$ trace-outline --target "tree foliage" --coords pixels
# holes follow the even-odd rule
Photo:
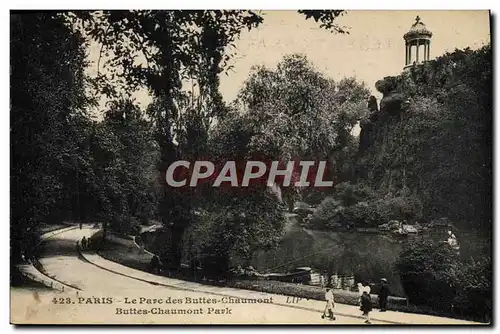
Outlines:
[[[356,140],[351,133],[359,115],[364,109],[364,101],[368,96],[368,92],[364,84],[357,82],[353,77],[336,82],[317,71],[304,55],[290,55],[284,57],[275,70],[262,67],[255,67],[239,93],[234,105],[235,111],[232,116],[222,121],[215,133],[225,137],[215,140],[217,149],[240,154],[239,159],[257,155],[264,159],[286,162],[294,160],[328,160],[329,180],[333,179],[337,182],[348,175],[349,163],[354,158]],[[282,188],[284,197],[292,205],[298,194],[295,188]],[[228,131],[229,135],[224,135],[224,131]]]
[[[12,255],[18,257],[20,250],[16,241],[22,239],[25,231],[36,226],[38,222],[48,220],[66,215],[72,212],[78,213],[78,196],[73,190],[81,179],[79,171],[84,163],[81,158],[86,146],[85,136],[78,135],[80,126],[84,127],[88,125],[85,110],[91,102],[84,93],[88,82],[84,74],[84,69],[86,64],[82,37],[66,28],[64,19],[51,13],[42,14],[11,14],[11,42],[10,46],[11,88],[11,226],[13,246]]]
[[[93,83],[85,74],[86,63],[85,41],[80,34],[70,29],[66,17],[54,12],[46,13],[15,14],[11,16],[11,207],[12,254],[15,258],[26,251],[23,240],[28,238],[26,231],[35,230],[43,223],[58,223],[65,220],[87,221],[97,219],[129,222],[134,216],[143,220],[155,218],[155,203],[157,148],[152,140],[151,125],[144,118],[141,111],[129,102],[123,101],[114,104],[100,123],[93,120],[88,111],[96,103],[87,94]]]

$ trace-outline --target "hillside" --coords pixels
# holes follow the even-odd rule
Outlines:
[[[413,218],[428,221],[448,216],[460,229],[479,229],[487,233],[491,230],[491,215],[492,157],[491,153],[492,127],[492,97],[491,46],[486,46],[479,50],[457,50],[422,65],[407,69],[400,76],[384,78],[376,83],[376,87],[383,95],[379,107],[371,101],[368,113],[361,123],[360,143],[356,166],[354,173],[356,182],[370,186],[381,195],[389,198],[397,196],[416,198],[421,204],[421,211],[415,213]]]

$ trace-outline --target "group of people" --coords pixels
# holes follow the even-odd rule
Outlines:
[[[82,249],[85,249],[90,248],[91,244],[91,240],[90,238],[88,239],[84,236],[81,240],[80,244]]]
[[[368,283],[365,282],[364,284],[358,282],[358,287],[360,310],[362,311],[365,318],[365,323],[370,324],[370,313],[372,309],[371,289]],[[327,317],[331,320],[336,320],[333,310],[335,305],[333,292],[331,288],[327,286],[325,296],[326,304],[325,309],[322,316],[323,319]],[[387,309],[387,301],[389,294],[388,281],[384,278],[382,278],[380,284],[380,288],[378,296],[379,306],[381,312],[385,312]]]

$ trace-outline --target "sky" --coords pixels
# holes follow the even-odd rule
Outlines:
[[[484,10],[478,11],[462,11],[456,10],[434,11],[349,11],[335,21],[340,25],[348,27],[349,34],[336,34],[323,29],[312,19],[307,20],[295,11],[262,11],[264,23],[249,32],[245,30],[236,44],[236,56],[232,61],[233,69],[228,75],[222,74],[220,89],[225,100],[229,102],[233,100],[250,72],[252,66],[260,64],[273,69],[286,54],[304,53],[317,69],[335,80],[353,76],[364,82],[377,98],[381,98],[381,94],[374,89],[375,82],[386,76],[399,74],[403,70],[405,55],[405,45],[403,36],[415,21],[416,15],[420,16],[421,20],[433,34],[431,41],[430,58],[435,58],[447,52],[468,47],[476,49],[490,42],[490,31],[489,12]],[[144,108],[152,99],[145,90],[133,95]],[[90,72],[95,74],[95,67],[98,57],[98,47],[94,46],[90,50],[90,60],[95,62]]]
[[[234,99],[243,82],[247,78],[252,65],[264,65],[273,69],[285,54],[301,53],[306,55],[316,68],[335,80],[353,76],[366,83],[369,89],[378,95],[374,87],[375,82],[386,76],[399,74],[403,69],[405,57],[405,45],[403,36],[415,21],[416,15],[420,16],[421,20],[433,34],[431,41],[431,59],[458,48],[470,47],[476,49],[490,42],[489,11],[424,11],[349,11],[337,20],[338,25],[349,27],[349,35],[331,33],[323,29],[312,19],[307,20],[295,11],[264,11],[264,24],[252,31],[243,33],[237,44],[237,56],[234,62],[234,72],[221,77],[221,91],[227,101]]]

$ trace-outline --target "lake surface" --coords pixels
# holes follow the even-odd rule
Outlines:
[[[377,284],[381,278],[386,278],[390,283],[391,292],[396,295],[404,296],[395,264],[404,246],[404,241],[396,240],[389,235],[383,234],[375,234],[356,232],[340,232],[308,230],[294,224],[294,226],[288,226],[287,231],[277,249],[270,251],[260,251],[255,254],[252,260],[252,266],[260,272],[264,273],[275,272],[285,272],[296,267],[307,266],[322,272],[336,273],[340,275],[354,275],[357,281],[368,281]]]

